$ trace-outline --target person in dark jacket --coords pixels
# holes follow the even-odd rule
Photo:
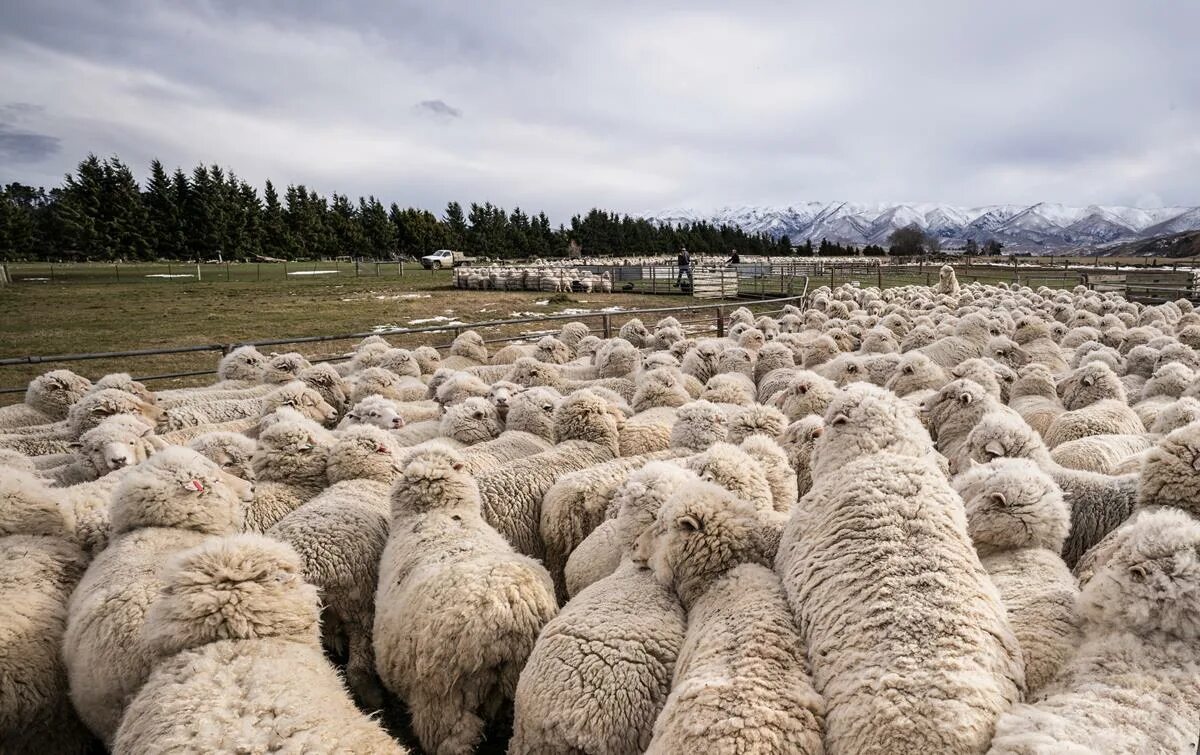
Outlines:
[[[728,264],[735,265],[740,263],[740,256],[737,250],[733,248],[730,259],[728,260]]]
[[[682,247],[677,259],[677,263],[679,269],[676,282],[676,286],[680,286],[685,273],[689,282],[689,291],[694,283],[691,259],[686,247]]]

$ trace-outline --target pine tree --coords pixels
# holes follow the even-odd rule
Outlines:
[[[290,259],[294,255],[290,236],[288,232],[283,209],[277,192],[272,182],[267,179],[264,190],[264,205],[262,222],[261,241],[262,254],[272,258]]]
[[[451,249],[461,249],[466,245],[467,237],[467,226],[462,207],[458,202],[451,201],[447,206],[443,219],[445,242]]]

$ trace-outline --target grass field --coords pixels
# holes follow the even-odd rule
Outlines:
[[[630,308],[679,306],[698,303],[690,297],[617,294],[571,294],[564,299],[537,292],[458,291],[450,287],[450,273],[406,269],[406,276],[383,279],[343,277],[335,281],[319,277],[252,282],[142,282],[122,283],[73,280],[18,283],[0,288],[0,358],[206,344],[370,331],[378,327],[430,327],[439,322],[413,322],[438,317],[465,323],[614,307]],[[92,378],[115,370],[150,375],[212,368],[220,355],[214,351],[199,353],[0,367],[0,388],[18,387],[43,372],[63,365]],[[339,341],[276,347],[280,351],[296,350],[307,355],[326,356],[346,351],[353,342]],[[453,338],[450,331],[392,338],[398,345],[445,344]],[[561,327],[559,322],[524,324],[486,332],[486,338]],[[189,384],[188,378],[153,382],[153,387],[164,388]],[[0,394],[0,405],[22,401],[22,394]],[[579,316],[598,331],[601,317]],[[212,381],[210,377],[191,379],[191,383]]]

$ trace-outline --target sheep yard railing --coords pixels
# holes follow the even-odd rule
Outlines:
[[[657,319],[646,323],[650,328],[659,317],[675,315],[689,335],[715,334],[724,336],[727,316],[736,307],[745,306],[757,315],[779,314],[786,303],[802,307],[809,291],[804,280],[803,293],[791,296],[718,303],[635,309],[610,309],[468,323],[448,323],[416,328],[379,328],[362,332],[141,349],[107,352],[46,355],[0,358],[0,368],[47,364],[49,370],[64,364],[85,361],[106,361],[180,355],[184,358],[217,352],[225,354],[240,346],[269,347],[356,341],[371,335],[392,336],[397,346],[412,347],[430,345],[443,351],[451,346],[445,336],[455,337],[467,329],[479,332],[488,344],[533,340],[557,332],[558,328],[521,330],[522,326],[545,322],[582,321],[605,338],[617,335],[621,325],[631,319],[653,315]],[[108,371],[127,371],[143,382],[189,379],[216,374],[215,358],[214,363],[203,369],[181,370],[158,374],[137,374],[126,365]],[[337,362],[349,358],[345,352],[329,353],[314,352],[305,355],[312,362]],[[26,386],[0,388],[0,396],[25,392]]]

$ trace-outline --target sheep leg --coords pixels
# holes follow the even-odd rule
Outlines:
[[[483,736],[485,721],[467,706],[452,704],[450,700],[421,697],[410,702],[413,729],[425,750],[440,755],[470,755]]]
[[[348,649],[348,660],[346,668],[347,683],[358,702],[367,710],[381,710],[384,706],[384,694],[382,685],[375,671],[373,647],[371,638],[368,633],[356,630],[352,630],[347,633]]]

